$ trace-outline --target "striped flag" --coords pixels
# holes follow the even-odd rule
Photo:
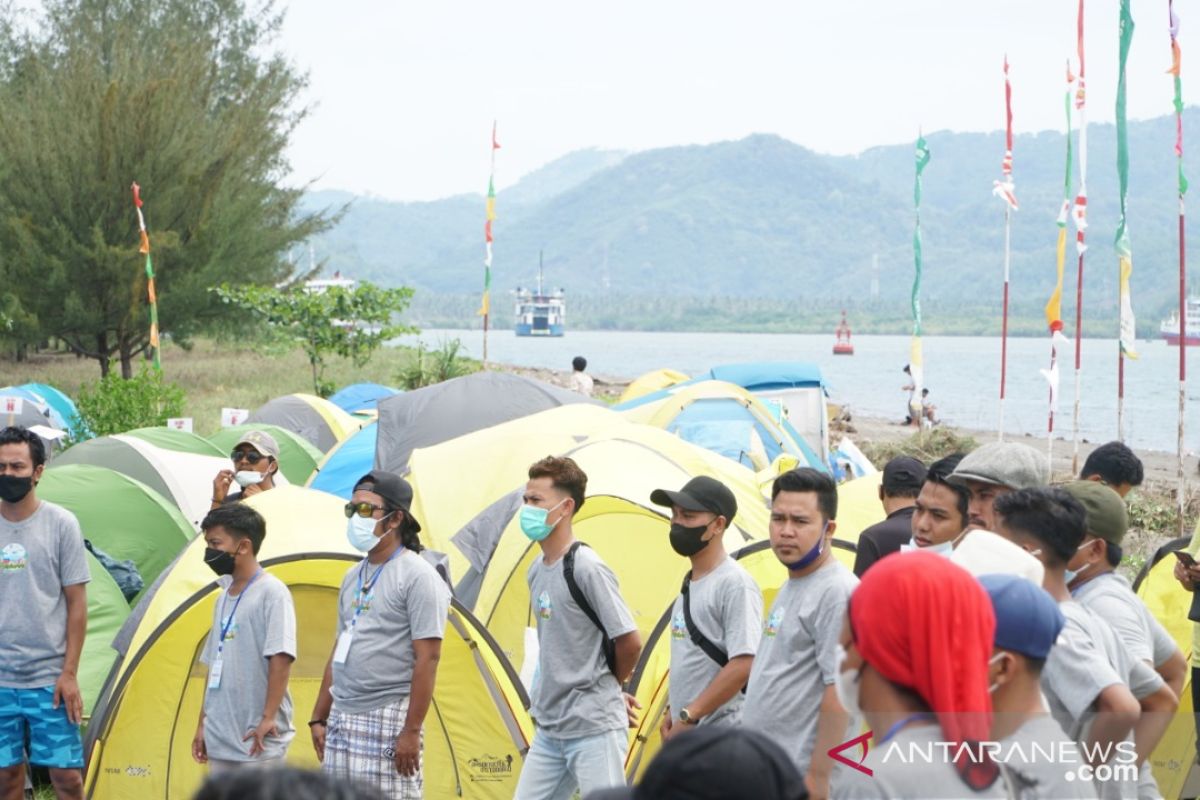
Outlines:
[[[140,196],[140,187],[135,181],[131,187],[138,220],[140,244],[138,252],[145,255],[145,270],[150,311],[150,327],[149,342],[155,368],[161,370],[160,344],[155,277],[150,251],[150,244],[142,208],[143,202]]]
[[[1064,325],[1062,319],[1062,294],[1063,290],[1068,219],[1071,215],[1071,203],[1070,192],[1073,167],[1073,154],[1071,120],[1071,88],[1075,79],[1068,64],[1066,76],[1067,80],[1067,89],[1064,102],[1067,124],[1066,145],[1067,149],[1062,203],[1057,220],[1058,231],[1056,247],[1056,285],[1045,307],[1045,315],[1048,326],[1051,332],[1063,331]]]
[[[1121,0],[1120,7],[1119,42],[1119,66],[1116,108],[1117,152],[1117,168],[1119,184],[1119,201],[1120,215],[1114,243],[1119,262],[1120,348],[1125,357],[1136,359],[1136,331],[1129,284],[1133,268],[1132,261],[1132,252],[1127,223],[1127,200],[1129,163],[1126,106],[1126,67],[1129,50],[1135,27],[1130,10],[1130,0]]]
[[[493,223],[496,218],[495,206],[496,202],[496,196],[494,183],[495,173],[495,151],[501,148],[496,137],[496,122],[493,126],[491,157],[491,167],[486,204],[485,239],[485,273],[483,293],[480,308],[477,314],[486,318],[490,315],[490,301],[491,269],[493,261]]]

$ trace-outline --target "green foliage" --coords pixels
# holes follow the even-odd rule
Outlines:
[[[116,356],[126,377],[132,373],[133,359],[148,347],[147,279],[130,184],[140,182],[154,263],[161,333],[184,343],[224,309],[207,290],[217,284],[276,284],[291,272],[281,254],[330,224],[327,214],[303,214],[296,206],[304,190],[281,187],[290,170],[284,156],[289,136],[305,113],[296,98],[306,81],[272,45],[282,20],[265,0],[46,0],[43,16],[25,32],[13,32],[12,6],[0,12],[0,251],[0,284],[16,295],[29,317],[23,322],[25,340],[61,339],[74,352],[100,362],[102,375]]]
[[[882,469],[885,464],[894,457],[902,455],[910,456],[928,464],[943,457],[956,453],[968,453],[979,445],[972,436],[960,434],[948,427],[936,427],[929,430],[923,430],[901,440],[870,442],[862,443],[861,447],[864,453],[877,468]]]
[[[409,363],[404,366],[397,375],[397,380],[401,387],[407,390],[416,389],[466,375],[479,370],[479,365],[465,357],[461,340],[456,338],[448,341],[442,341],[436,350],[429,350],[424,343],[419,340]]]
[[[164,380],[162,372],[144,365],[140,372],[132,378],[124,379],[114,372],[110,371],[93,384],[86,384],[81,387],[76,398],[80,423],[97,436],[116,434],[137,428],[163,426],[169,418],[182,416],[185,398],[183,389],[176,384]]]
[[[326,359],[331,356],[348,359],[357,367],[365,366],[375,351],[388,341],[402,335],[417,332],[415,328],[394,323],[394,317],[406,309],[412,297],[412,290],[407,288],[384,289],[369,283],[360,283],[354,288],[333,287],[320,291],[311,291],[298,287],[283,289],[253,286],[233,287],[223,285],[214,291],[222,302],[250,312],[265,324],[265,329],[300,344],[309,360],[314,392],[323,398],[331,395],[337,388],[324,378]]]

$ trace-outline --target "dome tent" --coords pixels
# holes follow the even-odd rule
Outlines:
[[[400,390],[376,383],[364,382],[347,386],[330,396],[329,401],[348,413],[353,414],[366,411],[374,411],[381,400],[400,394]]]
[[[302,485],[307,481],[322,458],[322,452],[299,434],[274,425],[264,424],[243,424],[224,428],[210,436],[208,440],[219,449],[227,460],[234,447],[246,433],[257,430],[270,434],[276,441],[280,449],[279,466],[280,472],[291,484]]]
[[[626,388],[618,399],[618,404],[622,404],[689,380],[689,376],[685,374],[669,368],[662,368],[644,374],[633,380]]]
[[[361,420],[356,419],[328,400],[309,394],[297,393],[276,398],[261,406],[250,414],[246,424],[252,427],[264,424],[275,425],[299,434],[322,453],[328,452],[336,443],[346,438],[361,427]]]
[[[331,493],[346,500],[350,500],[356,480],[371,470],[374,462],[378,430],[378,423],[370,423],[364,428],[338,444],[325,456],[311,476],[307,485],[312,488]]]

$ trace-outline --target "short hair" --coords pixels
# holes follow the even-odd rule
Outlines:
[[[251,542],[253,554],[258,554],[266,533],[266,522],[258,511],[242,502],[224,504],[210,511],[201,522],[201,530],[206,533],[216,527],[220,527],[236,538],[247,539]]]
[[[22,426],[9,426],[0,430],[0,446],[4,445],[25,443],[29,446],[31,461],[35,469],[45,463],[46,459],[45,445],[42,440],[37,434]]]
[[[1140,486],[1144,479],[1144,468],[1142,462],[1130,448],[1117,440],[1102,445],[1093,450],[1086,459],[1080,474],[1080,479],[1087,479],[1096,475],[1106,484],[1113,487],[1125,484],[1132,486]]]
[[[1035,487],[1008,492],[994,499],[994,509],[1007,527],[1031,536],[1043,545],[1043,551],[1048,553],[1047,563],[1051,566],[1062,567],[1073,557],[1086,535],[1086,512],[1082,504],[1063,489],[1056,487]]]
[[[969,515],[969,493],[965,487],[949,482],[948,478],[954,471],[965,456],[963,453],[955,453],[944,457],[932,463],[928,469],[925,481],[947,487],[955,493],[957,500],[957,508],[965,523]]]
[[[584,503],[588,477],[573,459],[563,456],[547,456],[533,464],[528,470],[529,479],[549,478],[555,488],[568,494],[575,503],[575,514],[581,509]]]
[[[586,370],[587,362],[586,358],[579,356],[575,356],[572,361],[572,365],[575,371],[582,371]]]
[[[382,795],[374,788],[359,782],[333,778],[319,770],[303,770],[288,766],[263,770],[232,770],[209,775],[193,800],[243,800],[248,797],[257,800],[382,800]]]
[[[773,502],[781,492],[813,493],[817,495],[818,506],[826,522],[837,518],[838,498],[836,485],[831,477],[826,473],[809,467],[803,467],[787,471],[778,476],[773,483],[771,498]]]
[[[1123,550],[1121,546],[1105,540],[1105,557],[1107,562],[1110,566],[1115,568],[1119,565],[1123,557]]]

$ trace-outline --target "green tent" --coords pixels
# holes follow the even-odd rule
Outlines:
[[[204,438],[194,433],[163,427],[146,427],[127,431],[124,435],[140,438],[160,448],[173,451],[201,455],[228,458],[228,450],[222,450]]]
[[[224,428],[208,438],[227,457],[244,434],[250,431],[257,430],[270,434],[280,447],[280,469],[288,482],[297,485],[304,485],[323,457],[323,453],[306,439],[298,434],[275,425],[265,424],[245,424]]]
[[[118,653],[111,647],[112,641],[130,613],[130,608],[115,581],[90,552],[86,554],[91,579],[87,587],[88,612],[87,632],[81,657],[78,680],[83,698],[85,716],[90,716]]]
[[[74,464],[48,468],[38,486],[39,497],[67,508],[78,518],[84,537],[114,558],[132,560],[137,567],[147,587],[195,535],[195,530],[172,503],[144,484],[110,469],[86,464]]]

